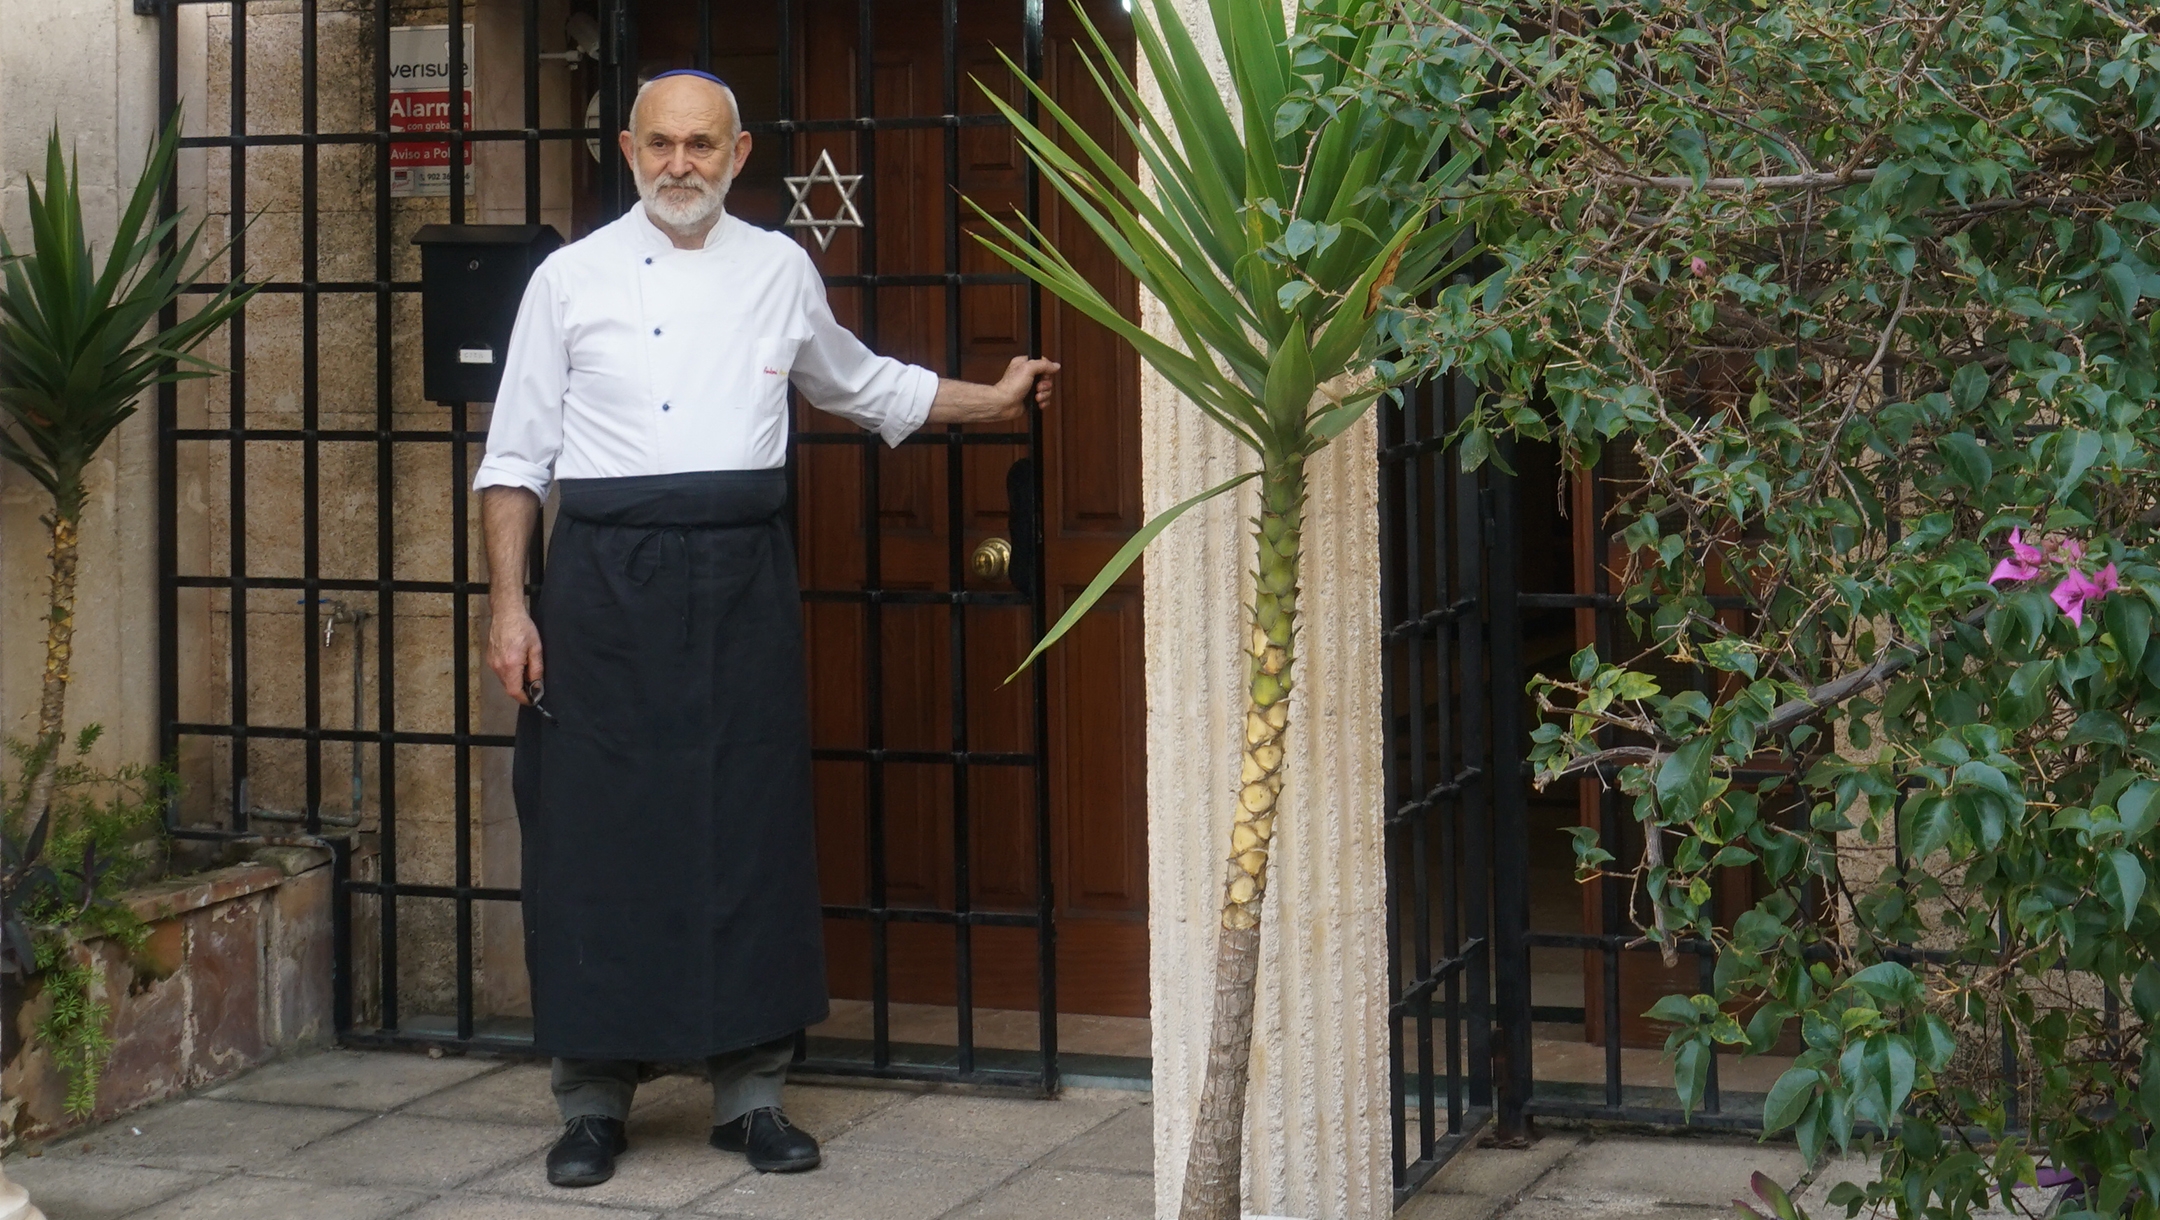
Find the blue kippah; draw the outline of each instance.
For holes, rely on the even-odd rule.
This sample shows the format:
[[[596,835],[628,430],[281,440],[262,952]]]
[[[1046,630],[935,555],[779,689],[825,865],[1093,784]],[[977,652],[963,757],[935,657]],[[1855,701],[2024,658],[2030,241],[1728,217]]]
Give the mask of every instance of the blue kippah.
[[[716,75],[700,70],[692,68],[679,68],[658,73],[648,79],[648,83],[669,77],[684,76],[690,76],[705,80],[728,89],[727,83]]]

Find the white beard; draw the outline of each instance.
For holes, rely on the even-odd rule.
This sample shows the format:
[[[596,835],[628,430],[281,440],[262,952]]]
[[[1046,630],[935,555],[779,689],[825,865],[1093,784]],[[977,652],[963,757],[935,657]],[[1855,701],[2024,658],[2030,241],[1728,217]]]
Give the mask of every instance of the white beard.
[[[694,171],[679,176],[665,175],[648,181],[641,172],[634,175],[639,194],[649,216],[662,227],[679,232],[693,232],[705,226],[723,210],[726,197],[733,175],[724,171],[719,183],[709,182]],[[694,188],[698,193],[686,197],[683,188]]]

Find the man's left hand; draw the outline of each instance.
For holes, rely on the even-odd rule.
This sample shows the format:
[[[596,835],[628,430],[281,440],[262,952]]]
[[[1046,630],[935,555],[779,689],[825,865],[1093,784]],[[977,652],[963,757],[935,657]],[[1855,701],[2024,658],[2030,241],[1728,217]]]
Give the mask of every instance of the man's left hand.
[[[1057,362],[1021,356],[1012,358],[1002,379],[991,385],[946,379],[941,382],[927,418],[927,424],[970,424],[1006,422],[1021,419],[1030,396],[1038,407],[1047,407],[1051,399],[1054,375],[1062,368]]]

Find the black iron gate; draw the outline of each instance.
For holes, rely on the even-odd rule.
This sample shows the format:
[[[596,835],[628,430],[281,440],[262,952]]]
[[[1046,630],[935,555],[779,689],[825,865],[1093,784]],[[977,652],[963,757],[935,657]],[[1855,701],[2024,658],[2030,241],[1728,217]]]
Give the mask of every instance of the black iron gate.
[[[473,404],[418,401],[417,263],[408,238],[423,221],[569,222],[566,238],[622,212],[636,193],[612,145],[641,77],[665,67],[711,68],[746,6],[703,0],[650,0],[651,10],[694,14],[697,35],[687,62],[643,63],[636,0],[417,5],[136,0],[160,25],[159,118],[186,106],[191,125],[182,142],[189,210],[256,220],[233,236],[229,273],[258,283],[262,294],[230,326],[222,379],[159,391],[161,746],[180,762],[190,795],[168,818],[179,839],[319,841],[335,849],[338,873],[334,1019],[351,1044],[428,1044],[516,1052],[529,1045],[529,1025],[490,1009],[516,940],[498,933],[520,895],[476,841],[506,808],[506,758],[511,739],[501,706],[490,711],[474,663],[474,613],[488,586],[472,572],[471,472],[486,433]],[[806,601],[860,606],[867,646],[860,695],[874,711],[884,696],[879,619],[888,605],[944,606],[951,640],[952,734],[945,750],[888,750],[873,714],[859,743],[821,747],[819,756],[860,762],[866,775],[868,901],[827,907],[827,916],[869,924],[875,1025],[861,1047],[821,1039],[812,1065],[832,1072],[972,1081],[1053,1092],[1059,1084],[1044,692],[1034,684],[1030,750],[992,754],[968,748],[966,638],[970,612],[1004,606],[1044,629],[1042,564],[1014,591],[967,589],[961,514],[949,513],[944,587],[895,588],[880,569],[880,442],[869,434],[799,433],[797,439],[859,451],[864,571],[848,587],[806,589]],[[854,0],[861,99],[855,116],[806,119],[796,79],[805,0],[771,0],[770,112],[746,108],[746,126],[795,174],[809,133],[847,133],[866,167],[882,131],[941,132],[946,172],[943,270],[934,274],[880,272],[872,182],[855,197],[865,221],[857,269],[828,283],[863,290],[862,338],[878,345],[877,289],[942,288],[948,375],[959,376],[961,292],[1018,277],[962,272],[957,167],[961,129],[999,120],[960,112],[959,0],[942,0],[942,112],[879,115],[870,74],[881,6]],[[951,850],[962,880],[949,906],[899,906],[886,900],[880,803],[888,765],[948,767],[954,801]],[[990,766],[1031,774],[1037,906],[1028,912],[974,910],[966,886],[968,772]],[[955,945],[958,1044],[932,1062],[896,1059],[887,1016],[887,931],[900,922],[949,926]],[[978,1056],[972,1024],[970,932],[985,924],[1032,928],[1038,952],[1039,1049]],[[1021,445],[1030,456],[1012,514],[1041,553],[1041,422],[1032,415],[1025,433],[935,432],[908,441],[939,449],[946,501],[957,506],[973,448]],[[432,24],[452,70],[434,118],[414,118],[392,42]],[[1014,56],[1040,75],[1043,13],[1039,0],[998,0],[1021,35]],[[1040,350],[1041,300],[1026,288],[1027,336]],[[470,179],[477,152],[492,176],[485,201]],[[447,87],[475,68],[493,93]],[[436,146],[432,193],[417,167]],[[1032,220],[1038,194],[1029,171],[1024,207]],[[328,778],[350,756],[350,788]]]
[[[1510,486],[1492,470],[1464,473],[1450,440],[1474,400],[1475,387],[1462,376],[1443,376],[1410,389],[1400,409],[1379,408],[1381,590],[1386,781],[1385,830],[1389,937],[1393,1182],[1400,1205],[1493,1117],[1495,829],[1513,768],[1501,693],[1507,668],[1494,654],[1507,645],[1508,544],[1497,532]]]

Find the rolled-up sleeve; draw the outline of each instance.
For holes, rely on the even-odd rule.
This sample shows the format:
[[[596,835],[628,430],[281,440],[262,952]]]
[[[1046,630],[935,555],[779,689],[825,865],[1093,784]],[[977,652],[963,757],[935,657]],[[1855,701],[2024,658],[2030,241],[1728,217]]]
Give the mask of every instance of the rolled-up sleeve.
[[[790,374],[791,380],[813,405],[878,433],[889,445],[896,446],[925,423],[940,380],[931,370],[874,353],[832,315],[822,281],[806,253],[798,264],[808,336],[797,351]]]
[[[552,259],[533,275],[524,294],[505,356],[502,378],[490,420],[485,454],[474,479],[475,491],[494,486],[524,487],[545,501],[562,443],[563,403],[569,369],[557,280]]]

